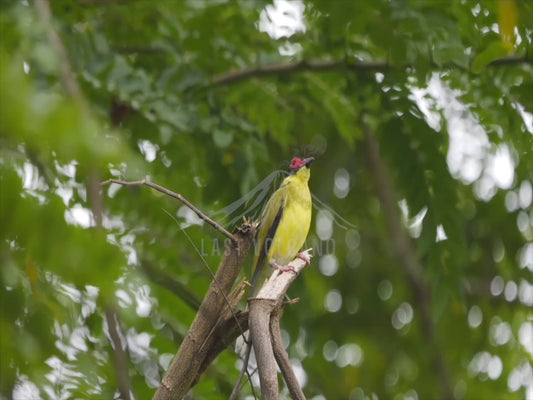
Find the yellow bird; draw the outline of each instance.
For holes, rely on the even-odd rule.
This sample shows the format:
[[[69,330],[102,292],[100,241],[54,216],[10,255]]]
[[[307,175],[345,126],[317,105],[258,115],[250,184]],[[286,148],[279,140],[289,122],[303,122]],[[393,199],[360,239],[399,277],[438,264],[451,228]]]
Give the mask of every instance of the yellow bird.
[[[309,257],[299,252],[307,237],[311,222],[312,208],[312,202],[308,184],[310,176],[310,167],[315,158],[294,158],[290,165],[290,174],[283,181],[280,187],[271,197],[267,203],[263,212],[258,234],[256,252],[254,261],[255,269],[253,274],[251,296],[255,295],[260,286],[270,274],[270,269],[264,267],[267,262],[271,267],[285,271],[293,269],[285,267],[297,256],[310,263]]]

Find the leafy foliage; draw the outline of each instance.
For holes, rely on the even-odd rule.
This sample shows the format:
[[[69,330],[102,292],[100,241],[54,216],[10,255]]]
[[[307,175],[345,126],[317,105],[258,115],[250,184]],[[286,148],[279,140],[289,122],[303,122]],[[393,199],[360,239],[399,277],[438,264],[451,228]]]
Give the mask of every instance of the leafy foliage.
[[[194,317],[196,308],[212,278],[206,267],[215,268],[225,249],[224,239],[173,200],[142,187],[99,186],[110,177],[133,180],[147,178],[182,194],[209,215],[232,221],[244,214],[256,217],[261,203],[276,184],[274,173],[247,202],[236,208],[226,207],[246,195],[274,170],[284,169],[291,156],[316,156],[310,184],[315,198],[315,218],[307,244],[314,246],[313,264],[290,290],[302,302],[286,309],[283,321],[290,357],[302,367],[304,391],[309,398],[465,398],[521,398],[532,396],[533,214],[533,126],[532,5],[516,0],[423,2],[415,1],[336,2],[321,0],[302,2],[264,1],[136,1],[53,0],[51,26],[33,2],[4,1],[0,18],[0,146],[0,299],[2,307],[0,322],[0,398],[118,398],[117,344],[112,344],[106,315],[116,311],[128,363],[125,371],[136,398],[151,398]],[[237,356],[230,350],[219,357],[192,392],[196,398],[227,398],[238,375]],[[407,242],[397,247],[386,205],[387,198],[395,205]],[[368,152],[369,139],[379,144],[380,163],[392,185],[380,193],[381,179]],[[420,268],[414,283],[399,251],[411,249]],[[73,69],[80,94],[67,91],[68,70]],[[58,33],[67,55],[65,59],[51,37],[51,28]],[[428,289],[425,297],[417,278]]]

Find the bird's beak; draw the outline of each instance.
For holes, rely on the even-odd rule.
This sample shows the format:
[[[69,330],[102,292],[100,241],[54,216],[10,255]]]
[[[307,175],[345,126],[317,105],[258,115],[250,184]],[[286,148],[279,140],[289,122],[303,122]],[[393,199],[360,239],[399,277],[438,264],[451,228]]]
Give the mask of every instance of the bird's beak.
[[[303,165],[309,168],[310,168],[311,165],[315,159],[313,158],[315,157],[312,157],[304,159],[304,161]]]

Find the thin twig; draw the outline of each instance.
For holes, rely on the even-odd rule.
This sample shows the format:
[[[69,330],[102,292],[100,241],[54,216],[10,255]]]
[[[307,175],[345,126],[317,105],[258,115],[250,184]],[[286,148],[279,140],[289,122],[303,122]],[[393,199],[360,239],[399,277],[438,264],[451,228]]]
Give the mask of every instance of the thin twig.
[[[210,218],[180,194],[174,192],[161,186],[151,182],[144,179],[137,181],[126,181],[115,179],[110,179],[101,183],[102,186],[107,185],[112,183],[119,184],[125,186],[140,186],[144,185],[156,190],[169,196],[175,198],[179,200],[193,211],[198,217],[206,222],[234,242],[237,240],[234,235],[229,232],[219,224]]]
[[[245,352],[243,360],[243,364],[237,381],[234,385],[233,389],[228,400],[236,400],[243,386],[242,383],[245,373],[248,377],[251,383],[250,375],[248,371],[248,365],[251,353],[252,347],[249,342],[249,336],[247,339],[246,335],[243,335],[245,348]],[[252,389],[253,391],[253,384]]]
[[[105,316],[111,341],[114,351],[114,362],[120,394],[122,399],[127,400],[132,400],[132,389],[128,371],[128,358],[125,349],[123,348],[120,331],[120,327],[115,310],[111,307],[107,307],[105,311]]]

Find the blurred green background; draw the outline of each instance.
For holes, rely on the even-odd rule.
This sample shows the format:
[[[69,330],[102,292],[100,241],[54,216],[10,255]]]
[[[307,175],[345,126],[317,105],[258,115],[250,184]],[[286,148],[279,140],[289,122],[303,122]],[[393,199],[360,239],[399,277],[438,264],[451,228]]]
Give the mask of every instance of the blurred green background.
[[[348,1],[185,0],[181,1],[107,0],[4,0],[0,7],[0,399],[122,398],[117,377],[123,374],[135,399],[152,397],[195,314],[194,304],[203,297],[211,280],[206,264],[215,270],[224,250],[224,237],[194,218],[183,205],[146,187],[99,186],[105,179],[149,179],[179,193],[231,230],[244,216],[256,217],[293,156],[315,156],[310,185],[316,200],[308,244],[314,246],[314,260],[289,291],[302,302],[286,309],[282,322],[289,353],[308,399],[533,399],[533,207],[533,65],[533,6],[530,1],[400,0]],[[237,356],[231,348],[220,356],[189,395],[191,399],[226,399],[239,373]],[[118,321],[126,366],[118,368],[107,320]],[[240,398],[251,396],[247,385]]]

